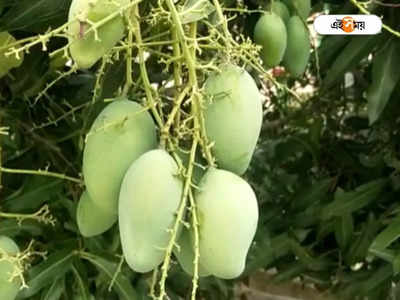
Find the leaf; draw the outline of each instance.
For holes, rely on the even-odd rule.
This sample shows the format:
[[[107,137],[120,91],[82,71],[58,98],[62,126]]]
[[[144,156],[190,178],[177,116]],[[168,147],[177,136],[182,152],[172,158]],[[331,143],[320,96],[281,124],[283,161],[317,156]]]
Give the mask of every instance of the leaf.
[[[290,244],[290,248],[291,250],[295,255],[303,264],[305,267],[306,265],[308,269],[310,269],[314,271],[318,271],[325,270],[331,267],[331,263],[325,259],[320,257],[313,257],[308,249],[307,249],[303,247],[297,242],[291,239]]]
[[[215,10],[215,7],[207,0],[188,0],[183,7],[182,11],[180,12],[180,16],[182,24],[185,24],[195,22],[207,17],[210,14]]]
[[[335,216],[341,216],[345,214],[349,214],[362,208],[378,198],[378,197],[387,183],[387,179],[379,179],[367,183],[358,187],[353,191],[341,193],[335,193],[335,200],[322,209],[322,219],[325,220]]]
[[[367,92],[369,124],[373,124],[377,120],[378,120],[396,86],[400,79],[400,74],[399,70],[400,62],[400,44],[397,39],[393,39],[385,48],[378,53],[374,59],[372,69],[372,83]]]
[[[344,216],[338,217],[336,222],[335,223],[335,236],[336,240],[342,251],[346,250],[352,239],[354,228],[353,219],[351,214],[345,214]]]
[[[377,236],[371,245],[369,251],[373,253],[383,249],[386,249],[389,245],[400,237],[400,218],[395,220],[390,224],[390,225]]]
[[[26,233],[30,236],[35,236],[42,235],[43,233],[43,228],[37,221],[33,220],[25,220],[20,225],[16,219],[7,219],[5,220],[0,221],[0,235],[4,235],[8,236],[12,238],[18,235],[20,235]]]
[[[4,200],[4,210],[12,212],[31,212],[41,207],[45,202],[49,202],[54,195],[62,191],[62,180],[41,176],[27,176],[24,184],[20,190]]]
[[[60,299],[65,287],[65,279],[64,277],[54,281],[47,291],[43,292],[41,300],[58,300]]]
[[[380,223],[374,218],[371,213],[368,218],[368,221],[364,224],[363,229],[360,236],[352,243],[349,249],[346,254],[345,260],[347,264],[351,265],[360,261],[364,260],[368,252],[368,250],[372,242],[375,237],[380,225]]]
[[[89,284],[88,282],[78,270],[76,267],[72,266],[72,270],[75,277],[75,281],[77,285],[77,292],[79,296],[79,299],[84,300],[90,300],[90,294],[88,288]]]
[[[114,277],[118,267],[118,264],[99,256],[92,254],[86,253],[82,253],[82,257],[90,262],[103,273],[111,280]],[[121,299],[129,300],[133,300],[138,299],[137,295],[131,284],[126,276],[120,272],[116,277],[114,282],[113,287],[117,292],[120,295]]]
[[[297,191],[292,203],[292,208],[297,211],[305,209],[311,205],[315,205],[325,198],[332,184],[332,179],[328,178],[317,182],[312,183],[311,185],[301,189],[301,190]]]
[[[30,269],[28,273],[28,277],[29,279],[27,283],[28,287],[27,289],[23,289],[18,296],[23,299],[28,298],[34,295],[38,292],[43,288],[49,285],[70,270],[75,252],[70,250],[60,250],[50,255],[46,260]]]
[[[319,67],[320,65],[321,70],[328,68],[335,58],[340,52],[351,40],[348,36],[344,35],[331,35],[327,36],[324,36],[318,49]]]
[[[71,0],[20,0],[14,2],[12,6],[2,17],[0,23],[0,31],[9,31],[24,30],[38,32],[42,32],[46,30],[50,27],[56,27],[66,22]]]
[[[346,71],[351,69],[355,67],[361,60],[363,58],[369,54],[377,43],[381,36],[377,35],[372,35],[368,36],[356,36],[352,37],[352,39],[341,52],[340,54],[332,64],[330,68],[327,72],[326,76],[323,83],[324,88],[328,89],[334,85],[341,77]]]

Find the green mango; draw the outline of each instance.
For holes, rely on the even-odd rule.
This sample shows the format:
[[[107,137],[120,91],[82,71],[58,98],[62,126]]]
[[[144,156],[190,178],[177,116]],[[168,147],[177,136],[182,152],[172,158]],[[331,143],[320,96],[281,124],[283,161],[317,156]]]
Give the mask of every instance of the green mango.
[[[279,16],[283,20],[286,25],[290,18],[290,13],[288,7],[283,3],[279,1],[273,1],[269,7],[269,10],[273,13]]]
[[[283,64],[288,71],[295,77],[301,76],[304,72],[307,66],[309,60],[311,47],[309,38],[309,34],[302,21],[299,16],[294,16],[290,18],[288,23],[287,30],[288,34],[287,39],[288,40],[287,47],[283,60]]]
[[[20,66],[22,64],[24,55],[23,53],[20,53],[20,57],[18,60],[15,55],[5,56],[5,53],[9,51],[9,47],[4,49],[0,50],[0,78],[7,74],[12,68],[16,68]],[[1,48],[15,42],[16,40],[14,37],[7,32],[0,32],[0,48]]]
[[[124,255],[128,264],[134,271],[143,273],[151,271],[155,268],[163,261],[165,254],[165,250],[172,235],[167,230],[172,228],[176,219],[176,214],[181,201],[183,184],[178,175],[178,167],[174,159],[165,151],[160,149],[150,151],[139,157],[129,168],[122,182],[119,200],[119,223],[121,242]],[[179,238],[180,229],[176,236]]]
[[[94,30],[83,36],[83,33],[90,28],[90,25],[101,21],[105,18],[119,10],[124,6],[129,4],[129,0],[90,0],[73,0],[70,7],[68,19],[71,23],[68,28],[69,40],[71,44],[69,49],[72,58],[80,69],[84,69],[89,68],[94,65],[97,61],[110,51],[124,36],[125,32],[125,27],[123,14],[118,14],[113,18],[101,26],[97,29],[98,39],[97,41]]]
[[[157,147],[157,143],[156,128],[150,115],[145,108],[138,104],[125,98],[121,98],[114,101],[103,109],[94,122],[87,136],[87,141],[84,149],[83,158],[83,174],[87,190],[94,204],[112,214],[117,215],[120,186],[125,173],[133,161],[146,152]]]
[[[257,228],[258,218],[258,206],[256,197],[250,185],[244,180],[235,174],[224,170],[210,168],[204,176],[200,183],[200,189],[196,191],[195,196],[199,218],[200,238],[199,244],[200,252],[200,264],[212,274],[220,278],[227,279],[237,278],[243,271],[245,267],[246,257]]]
[[[265,14],[260,18],[256,24],[254,31],[254,39],[257,44],[263,46],[260,54],[262,59],[264,63],[267,67],[273,67],[279,64],[282,60],[285,53],[287,42],[287,36],[286,27],[284,22],[281,17],[275,14]]]
[[[175,247],[174,249],[174,253],[179,263],[182,268],[188,275],[193,276],[194,274],[194,245],[192,240],[191,235],[189,230],[184,228],[177,243],[179,246],[179,248]],[[201,277],[209,276],[211,274],[203,266],[199,264],[198,271],[198,275]]]
[[[248,167],[254,151],[260,133],[262,122],[262,97],[252,77],[244,70],[234,65],[229,64],[220,66],[221,72],[210,75],[204,85],[204,92],[205,96],[204,107],[204,115],[206,131],[209,141],[214,143],[212,150],[219,167],[231,171],[240,175],[244,173]]]
[[[117,219],[117,215],[97,206],[91,199],[87,191],[84,191],[81,196],[78,206],[77,211],[77,222],[80,233],[85,237],[90,237],[101,234],[109,229],[115,223]]]
[[[1,300],[14,300],[16,297],[21,287],[21,282],[19,278],[14,278],[11,282],[10,280],[15,270],[13,269],[15,268],[13,263],[9,261],[5,260],[0,260],[0,290]],[[10,255],[15,255],[19,253],[19,248],[15,242],[11,239],[5,236],[0,236],[0,259],[2,256],[3,251]]]
[[[311,10],[311,0],[284,0],[282,1],[286,4],[290,11],[291,15],[296,15],[300,16],[303,20],[306,20],[310,14]]]

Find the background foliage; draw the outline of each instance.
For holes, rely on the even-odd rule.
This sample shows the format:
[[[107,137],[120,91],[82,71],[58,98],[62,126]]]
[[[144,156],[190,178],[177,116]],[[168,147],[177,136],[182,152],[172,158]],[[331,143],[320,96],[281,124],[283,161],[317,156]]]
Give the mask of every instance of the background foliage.
[[[317,289],[339,295],[339,299],[400,299],[400,294],[396,285],[400,268],[400,245],[397,240],[400,234],[399,199],[399,91],[400,41],[398,36],[385,30],[378,36],[350,37],[346,36],[314,37],[312,58],[305,76],[296,80],[278,68],[273,73],[278,82],[296,91],[301,96],[297,99],[285,89],[278,88],[270,81],[259,78],[258,83],[265,95],[265,112],[263,129],[257,150],[246,177],[256,190],[260,207],[260,220],[255,242],[251,249],[245,274],[236,281],[223,281],[212,277],[202,278],[199,283],[199,299],[233,299],[234,287],[239,281],[246,285],[253,274],[260,269],[274,268],[278,271],[273,280],[279,282],[299,277],[306,283],[313,283]],[[102,236],[84,240],[79,234],[75,220],[76,205],[83,187],[79,184],[84,138],[92,121],[105,104],[103,100],[117,95],[125,76],[125,62],[123,58],[105,66],[99,64],[87,71],[71,72],[61,56],[50,58],[48,53],[63,46],[65,39],[50,39],[45,52],[40,44],[30,49],[22,65],[0,80],[0,123],[2,127],[1,150],[0,235],[7,235],[15,239],[23,250],[33,240],[34,251],[47,252],[47,259],[33,255],[25,277],[29,287],[19,294],[22,299],[146,299],[152,274],[140,275],[132,272],[120,261],[121,250],[116,226]],[[9,31],[20,41],[66,23],[70,0],[2,0],[0,4],[0,31]],[[366,4],[339,1],[313,1],[313,12],[317,14],[327,9],[332,13],[358,13],[360,8],[382,16],[385,24],[394,30],[399,30],[400,8],[396,1],[370,1]],[[242,9],[256,10],[267,6],[267,1],[251,0],[240,2],[224,0],[227,16],[237,16],[229,22],[230,33],[250,37],[260,12],[245,13]],[[167,282],[169,296],[173,299],[190,297],[192,280],[174,264]],[[151,82],[161,84],[173,76],[159,64],[157,55],[150,55],[146,63]],[[160,25],[143,29],[155,35],[164,29]],[[97,82],[99,66],[105,70],[101,86]],[[143,7],[144,12],[157,5],[157,1],[149,1]],[[51,86],[46,86],[59,76],[60,71],[68,74]],[[140,77],[138,64],[134,64],[134,79]],[[138,84],[137,97],[145,95]],[[33,175],[16,174],[19,169],[21,174],[33,169]],[[52,226],[48,210],[56,221]],[[47,171],[65,175],[51,176]]]

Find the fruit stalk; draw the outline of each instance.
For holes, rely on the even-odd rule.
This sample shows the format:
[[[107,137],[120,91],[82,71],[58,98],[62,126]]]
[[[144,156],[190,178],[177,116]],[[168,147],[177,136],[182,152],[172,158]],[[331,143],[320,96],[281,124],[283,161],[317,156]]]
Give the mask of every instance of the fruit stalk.
[[[187,171],[187,175],[185,181],[184,188],[180,205],[178,210],[176,219],[173,227],[171,230],[171,236],[170,240],[166,249],[165,256],[161,269],[162,270],[161,277],[159,283],[160,289],[158,297],[155,299],[162,300],[166,297],[165,285],[168,274],[168,270],[170,265],[173,249],[176,245],[177,235],[178,229],[183,220],[184,214],[186,208],[187,200],[191,186],[191,180],[193,172],[193,168],[195,157],[196,149],[197,151],[198,139],[194,138],[191,149],[190,155],[190,159]]]
[[[159,113],[156,108],[156,103],[153,97],[153,92],[156,93],[152,88],[150,82],[147,71],[142,43],[143,43],[142,38],[140,24],[139,20],[140,16],[139,11],[139,7],[138,2],[133,6],[132,28],[128,29],[131,31],[132,30],[135,36],[138,50],[139,64],[141,76],[143,81],[147,100],[150,108],[156,121],[159,128],[163,128],[163,121],[161,118]]]

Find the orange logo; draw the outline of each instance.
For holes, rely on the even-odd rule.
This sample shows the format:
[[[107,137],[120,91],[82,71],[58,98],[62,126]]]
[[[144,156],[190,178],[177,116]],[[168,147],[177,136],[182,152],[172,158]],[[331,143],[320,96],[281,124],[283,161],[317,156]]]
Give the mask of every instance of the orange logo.
[[[342,19],[342,30],[348,33],[353,32],[355,28],[355,20],[351,17],[347,16]]]

